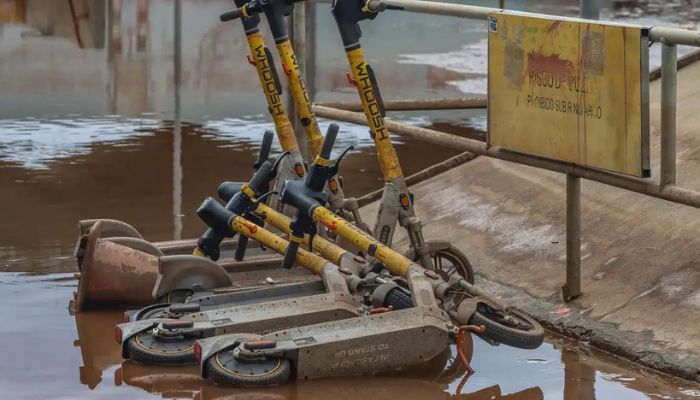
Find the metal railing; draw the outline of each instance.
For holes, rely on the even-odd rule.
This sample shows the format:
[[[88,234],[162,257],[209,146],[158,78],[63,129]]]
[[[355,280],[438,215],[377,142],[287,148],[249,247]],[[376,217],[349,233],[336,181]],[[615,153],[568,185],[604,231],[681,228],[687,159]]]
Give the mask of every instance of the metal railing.
[[[674,28],[654,27],[649,30],[650,42],[659,42],[663,45],[661,65],[661,121],[660,176],[658,184],[650,179],[642,179],[623,175],[566,162],[548,159],[521,153],[516,153],[496,147],[487,147],[486,143],[449,134],[430,129],[413,126],[393,121],[386,121],[387,128],[392,132],[418,139],[449,146],[481,155],[566,174],[566,284],[562,287],[564,299],[568,301],[581,295],[581,284],[580,231],[581,227],[580,204],[580,178],[588,179],[593,181],[700,209],[700,192],[676,186],[676,118],[677,84],[677,45],[686,45],[700,47],[700,32]],[[485,21],[492,12],[508,11],[495,8],[417,0],[384,0],[389,5],[397,7],[403,11],[481,20]],[[357,124],[366,124],[364,114],[347,110],[358,110],[355,104],[327,104],[314,106],[315,113],[321,117]],[[394,109],[408,109],[399,107],[408,104],[425,107],[420,109],[435,109],[440,102],[449,103],[449,108],[475,108],[479,101],[474,100],[456,100],[425,100],[421,102],[411,100],[397,101]],[[520,15],[551,17],[546,15],[516,12]],[[562,18],[593,23],[598,21]]]

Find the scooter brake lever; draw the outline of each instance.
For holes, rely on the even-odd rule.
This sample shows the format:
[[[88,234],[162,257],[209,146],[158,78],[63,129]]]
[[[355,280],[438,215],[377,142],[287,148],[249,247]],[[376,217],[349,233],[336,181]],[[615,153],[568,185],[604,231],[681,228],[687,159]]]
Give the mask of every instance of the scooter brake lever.
[[[290,151],[285,151],[276,159],[273,165],[272,170],[276,175],[279,166],[282,159],[287,156],[290,155]]]
[[[264,203],[269,196],[274,194],[275,195],[279,194],[279,192],[274,190],[272,190],[260,196],[256,199],[259,203]]]
[[[340,163],[347,154],[349,151],[354,150],[354,146],[349,146],[341,153],[339,157],[338,156],[332,165],[329,169],[329,178],[338,174],[339,170],[339,165]]]

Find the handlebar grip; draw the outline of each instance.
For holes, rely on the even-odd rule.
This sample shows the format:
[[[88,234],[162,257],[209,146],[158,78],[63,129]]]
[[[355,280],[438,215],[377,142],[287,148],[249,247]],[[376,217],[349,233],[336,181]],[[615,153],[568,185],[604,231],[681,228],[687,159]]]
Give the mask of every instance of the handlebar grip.
[[[208,196],[196,211],[197,215],[210,227],[219,232],[225,232],[230,235],[232,231],[229,222],[234,214],[225,208],[214,199]]]
[[[300,243],[296,242],[290,240],[289,244],[285,252],[283,260],[282,267],[286,269],[290,269],[294,266],[298,249],[300,247]]]
[[[381,1],[375,0],[370,0],[366,5],[368,10],[376,13],[385,11],[387,8],[387,4]]]
[[[227,182],[222,183],[218,188],[217,193],[220,199],[228,203],[236,194],[240,192],[242,187],[245,184],[241,182]]]
[[[248,187],[254,191],[258,195],[262,195],[261,191],[263,187],[269,180],[271,174],[274,174],[273,164],[268,160],[262,164],[248,184]]]
[[[257,161],[255,163],[257,169],[261,164],[267,160],[268,160],[271,150],[274,134],[271,130],[266,130],[264,134],[260,150]]]
[[[322,151],[321,149],[320,157],[325,159],[329,159],[337,137],[339,131],[339,127],[336,123],[331,123],[328,128],[326,134],[323,144]]]
[[[226,12],[220,15],[220,21],[225,22],[230,21],[241,18],[243,15],[242,9],[240,8],[234,10],[227,12]]]

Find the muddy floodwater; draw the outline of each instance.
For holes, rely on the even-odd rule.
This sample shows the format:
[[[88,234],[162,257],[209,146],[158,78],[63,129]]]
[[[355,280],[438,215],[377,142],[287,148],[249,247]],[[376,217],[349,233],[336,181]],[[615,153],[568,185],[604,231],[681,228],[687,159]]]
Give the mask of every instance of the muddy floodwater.
[[[113,335],[114,324],[121,322],[121,310],[70,315],[66,307],[77,285],[74,274],[78,270],[72,255],[79,219],[114,218],[133,224],[149,241],[196,237],[205,228],[193,212],[206,196],[214,195],[220,181],[249,179],[263,130],[271,128],[254,70],[245,60],[246,49],[240,23],[220,24],[216,17],[231,6],[231,0],[182,0],[182,26],[174,25],[174,0],[120,0],[106,1],[0,0],[0,304],[0,399],[108,399],[141,398],[226,399],[505,399],[518,400],[669,399],[700,398],[700,387],[645,371],[621,360],[558,337],[548,337],[546,343],[534,352],[489,345],[475,337],[469,347],[476,373],[468,378],[454,359],[454,347],[442,362],[400,376],[323,380],[291,384],[272,389],[236,390],[214,386],[199,379],[196,368],[154,368],[123,361]],[[380,16],[384,23],[363,25],[366,51],[375,70],[385,99],[468,96],[485,94],[486,37],[482,22],[396,13]],[[317,75],[312,83],[319,101],[354,100],[355,93],[345,80],[345,57],[327,5],[318,5]],[[358,196],[381,187],[379,168],[366,127],[342,124],[337,150],[355,145],[342,169],[347,194]],[[392,112],[389,118],[484,140],[487,120],[482,111]],[[455,155],[459,151],[394,136],[405,176]],[[693,12],[683,13],[687,20],[677,20],[682,1],[666,15],[662,6],[650,14],[632,7],[604,14],[647,23],[695,24]],[[576,1],[506,1],[513,8],[570,15],[576,12]],[[495,2],[478,1],[469,3],[493,6]],[[180,30],[182,42],[175,42],[175,30]],[[176,45],[182,58],[175,62]],[[322,130],[331,122],[321,119]]]

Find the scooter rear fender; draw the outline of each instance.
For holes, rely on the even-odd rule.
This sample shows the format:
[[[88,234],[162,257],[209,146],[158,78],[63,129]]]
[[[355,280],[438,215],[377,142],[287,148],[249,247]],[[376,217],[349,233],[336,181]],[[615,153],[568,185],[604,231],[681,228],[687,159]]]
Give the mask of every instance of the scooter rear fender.
[[[194,291],[228,287],[233,284],[226,270],[216,263],[206,258],[190,255],[173,255],[160,257],[158,261],[158,274],[152,292],[152,298],[158,299],[173,291],[185,289]]]
[[[201,349],[200,368],[200,375],[205,378],[208,378],[206,368],[202,368],[210,358],[221,351],[237,346],[246,341],[259,339],[263,336],[256,334],[236,333],[211,337],[197,340],[196,344]]]
[[[122,358],[127,359],[126,344],[130,338],[139,333],[153,328],[162,322],[166,321],[166,319],[162,319],[151,319],[129,322],[116,325],[115,329],[121,330],[121,342],[120,344],[121,348]]]

